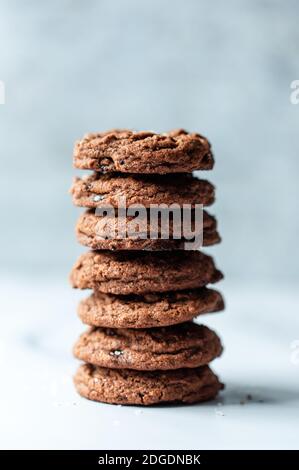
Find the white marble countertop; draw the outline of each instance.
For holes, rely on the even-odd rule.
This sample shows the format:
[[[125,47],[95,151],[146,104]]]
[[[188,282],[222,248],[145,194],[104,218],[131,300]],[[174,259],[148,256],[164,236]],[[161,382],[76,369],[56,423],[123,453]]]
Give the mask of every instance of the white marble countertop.
[[[94,403],[80,398],[74,390],[71,379],[77,363],[71,356],[71,347],[80,332],[84,329],[75,315],[76,304],[83,293],[73,291],[66,285],[48,280],[42,283],[18,281],[11,282],[1,280],[1,310],[0,359],[2,371],[0,409],[0,447],[9,449],[174,449],[299,448],[299,294],[292,289],[230,286],[226,285],[221,286],[226,293],[227,307],[225,313],[202,317],[203,322],[215,328],[221,336],[226,347],[224,355],[214,362],[214,368],[226,384],[226,389],[215,402],[192,406],[168,406],[148,408],[115,406]]]

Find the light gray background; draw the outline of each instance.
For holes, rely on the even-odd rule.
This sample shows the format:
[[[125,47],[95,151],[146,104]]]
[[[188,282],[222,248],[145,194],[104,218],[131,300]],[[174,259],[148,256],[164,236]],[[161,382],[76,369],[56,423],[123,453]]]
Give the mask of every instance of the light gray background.
[[[49,2],[7,0],[0,2],[0,79],[6,82],[6,104],[0,106],[1,188],[1,269],[6,273],[35,276],[55,275],[64,279],[80,249],[75,242],[73,227],[78,214],[67,193],[74,171],[71,164],[73,142],[87,131],[100,130],[117,126],[164,131],[178,126],[207,135],[213,144],[217,164],[214,172],[204,174],[217,185],[217,203],[212,209],[218,216],[224,244],[216,250],[219,265],[225,270],[228,279],[280,282],[298,281],[298,197],[299,141],[298,136],[299,106],[289,104],[290,82],[298,77],[299,3],[295,1],[237,1],[159,0],[79,1],[56,0]]]

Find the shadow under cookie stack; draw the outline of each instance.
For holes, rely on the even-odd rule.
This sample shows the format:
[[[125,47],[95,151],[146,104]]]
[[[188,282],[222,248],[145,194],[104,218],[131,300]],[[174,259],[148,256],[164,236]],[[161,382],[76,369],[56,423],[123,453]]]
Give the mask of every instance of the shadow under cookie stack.
[[[185,204],[210,206],[215,200],[213,184],[192,175],[194,170],[212,170],[214,162],[209,143],[203,136],[179,130],[163,134],[114,130],[106,132],[88,135],[76,143],[74,153],[74,167],[94,171],[83,178],[76,178],[71,189],[74,204],[88,210],[80,216],[76,229],[78,241],[92,250],[80,256],[71,273],[72,287],[82,289],[92,289],[93,293],[79,304],[79,317],[89,328],[75,344],[74,355],[83,362],[73,379],[78,393],[91,400],[122,405],[148,405],[171,402],[193,403],[214,399],[223,386],[209,366],[210,362],[222,353],[220,338],[207,327],[194,322],[195,316],[223,310],[224,304],[221,294],[207,286],[218,281],[223,277],[211,257],[201,251],[184,250],[185,240],[172,237],[151,238],[117,237],[115,230],[117,219],[108,217],[109,236],[103,236],[101,229],[107,230],[107,213],[105,225],[101,225],[104,215],[100,210],[112,206],[116,208],[120,199],[125,197],[127,207],[136,204],[145,206],[148,211],[152,204]],[[204,210],[203,215],[203,246],[210,246],[220,242],[215,218]],[[150,231],[147,224],[143,231]]]

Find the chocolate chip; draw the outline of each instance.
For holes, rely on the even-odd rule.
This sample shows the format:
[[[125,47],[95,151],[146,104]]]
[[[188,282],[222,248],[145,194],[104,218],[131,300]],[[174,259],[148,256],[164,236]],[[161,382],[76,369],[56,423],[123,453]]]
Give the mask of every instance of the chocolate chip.
[[[118,356],[116,357],[123,355],[123,351],[119,350],[114,350],[110,352],[110,355],[113,356]]]
[[[100,195],[95,195],[97,196],[93,196],[93,200],[94,202],[98,202],[104,199],[104,196]]]

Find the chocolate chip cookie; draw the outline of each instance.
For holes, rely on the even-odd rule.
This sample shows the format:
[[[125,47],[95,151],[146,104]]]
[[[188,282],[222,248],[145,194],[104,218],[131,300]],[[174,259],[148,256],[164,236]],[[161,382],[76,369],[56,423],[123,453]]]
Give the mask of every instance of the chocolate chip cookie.
[[[187,322],[183,324],[165,327],[142,329],[128,329],[92,328],[81,335],[73,350],[75,357],[85,362],[103,367],[142,370],[166,370],[198,367],[209,363],[221,354],[222,348],[219,337],[208,327],[191,322]]]
[[[116,296],[112,294],[106,294],[99,292],[95,292],[89,297],[81,301],[78,308],[78,314],[82,322],[88,325],[92,326],[116,328],[148,328],[178,324],[192,319],[202,314],[220,311],[224,309],[224,302],[222,296],[217,290],[203,288],[192,290],[150,294],[145,294],[142,296],[133,295],[125,296]]]
[[[188,174],[156,175],[138,175],[115,173],[108,174],[94,173],[81,178],[76,177],[70,190],[75,205],[88,208],[104,207],[108,205],[118,207],[121,201],[125,198],[127,207],[134,204],[140,204],[147,208],[154,204],[165,204],[170,205],[175,203],[180,205],[189,204],[193,206],[197,204],[211,205],[215,199],[215,188],[210,182],[200,179]]]
[[[74,152],[73,162],[76,168],[94,170],[104,173],[111,172],[154,174],[179,173],[190,172],[197,170],[209,170],[213,168],[214,162],[210,144],[207,139],[199,134],[187,132],[183,130],[175,130],[162,134],[145,131],[137,132],[129,130],[116,130],[99,133],[88,134],[81,140],[76,142]]]
[[[210,283],[214,283],[222,279],[223,275],[215,266],[213,258],[199,251],[150,252],[146,251],[141,252],[129,251],[93,251],[81,255],[72,270],[70,278],[73,288],[86,289],[94,289],[105,293],[120,294],[142,294],[152,292],[163,292],[177,290],[182,290],[202,287]]]
[[[191,369],[182,369],[167,371],[159,371],[149,372],[120,369],[110,369],[94,366],[89,364],[85,364],[80,366],[74,378],[74,382],[77,390],[80,395],[91,400],[114,404],[129,405],[151,405],[163,403],[193,403],[207,401],[215,398],[223,386],[216,375],[211,370],[208,366]]]
[[[188,226],[182,227],[181,216],[177,223],[172,219],[164,227],[159,217],[157,231],[158,238],[150,238],[150,232],[153,225],[150,220],[150,216],[149,211],[144,218],[139,216],[138,222],[134,223],[134,217],[125,217],[124,222],[128,230],[122,237],[119,232],[119,218],[115,215],[97,215],[93,210],[89,210],[81,215],[76,226],[76,232],[79,243],[90,248],[100,250],[181,250],[186,248],[195,250],[204,246],[210,246],[220,242],[221,238],[216,228],[217,224],[216,219],[205,211],[202,214],[202,224],[200,222],[195,230],[194,211],[192,211],[191,222]],[[193,245],[185,243],[193,237]],[[174,234],[178,234],[181,238],[176,238]],[[130,225],[132,231],[130,235]]]

